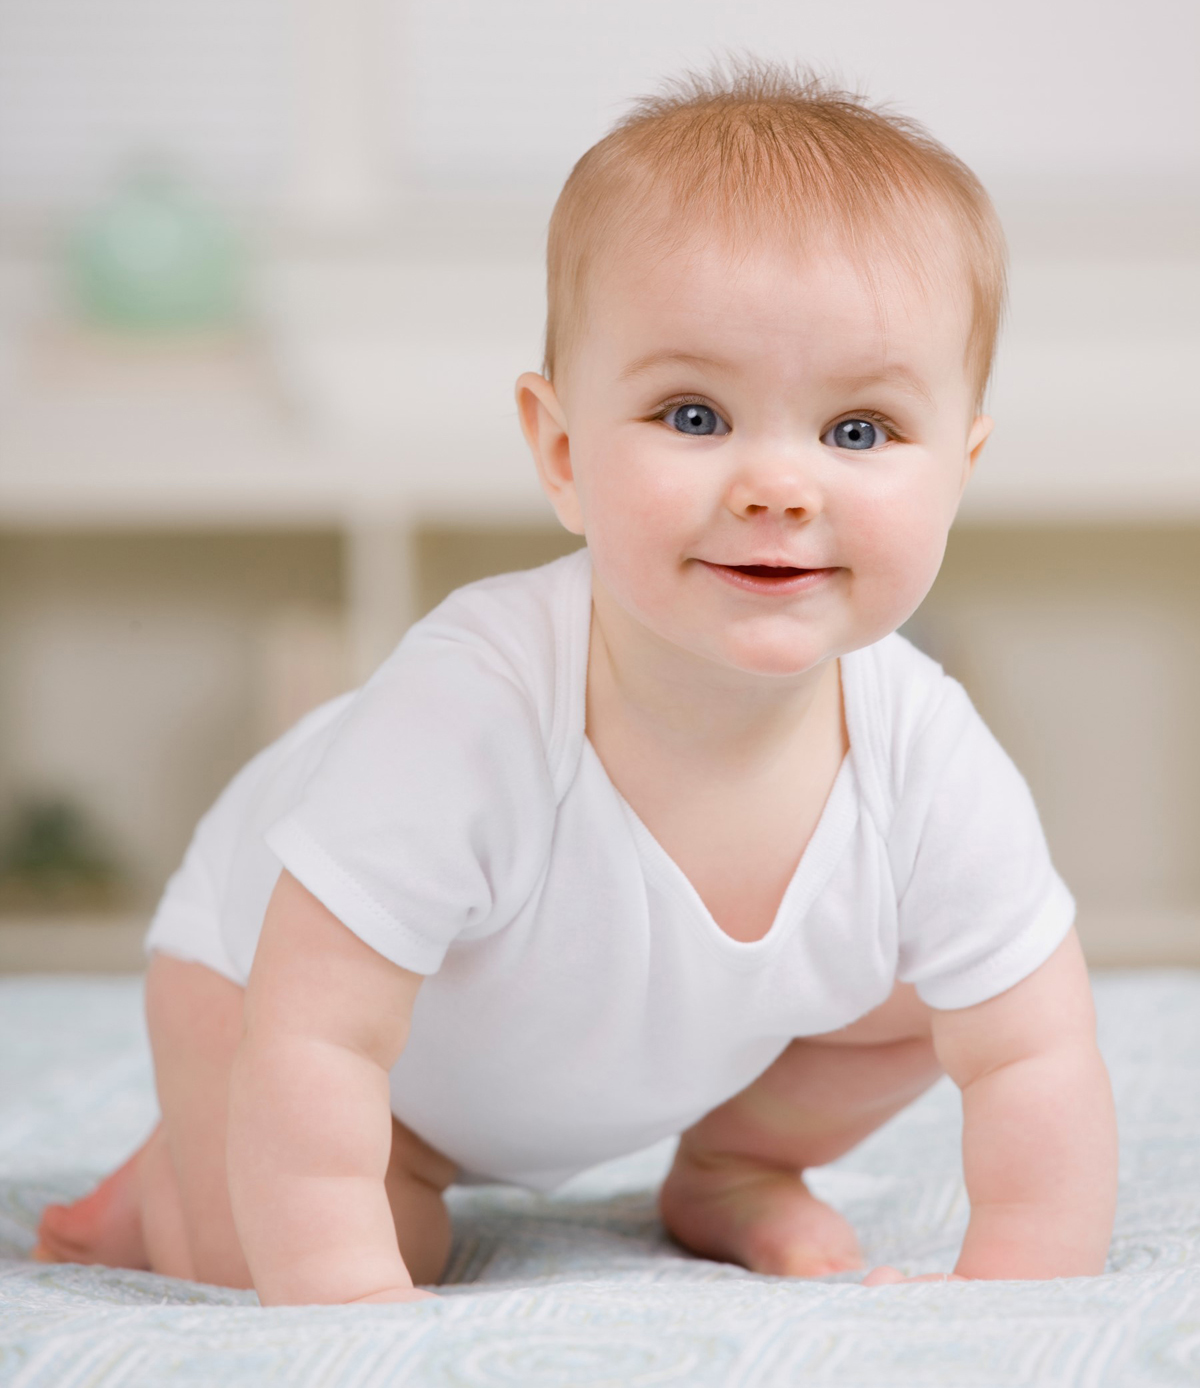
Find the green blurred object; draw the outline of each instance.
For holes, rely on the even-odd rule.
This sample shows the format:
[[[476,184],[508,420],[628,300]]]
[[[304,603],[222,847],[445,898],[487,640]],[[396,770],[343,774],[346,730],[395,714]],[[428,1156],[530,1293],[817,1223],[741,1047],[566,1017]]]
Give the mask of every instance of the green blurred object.
[[[174,332],[229,324],[239,316],[240,256],[234,235],[221,217],[166,165],[154,164],[137,169],[119,186],[111,198],[84,218],[69,242],[69,269],[78,307],[83,317],[96,325],[121,330]]]
[[[122,905],[127,895],[122,876],[114,861],[99,845],[84,813],[65,799],[29,800],[18,807],[6,839],[0,845],[0,913],[100,911]]]

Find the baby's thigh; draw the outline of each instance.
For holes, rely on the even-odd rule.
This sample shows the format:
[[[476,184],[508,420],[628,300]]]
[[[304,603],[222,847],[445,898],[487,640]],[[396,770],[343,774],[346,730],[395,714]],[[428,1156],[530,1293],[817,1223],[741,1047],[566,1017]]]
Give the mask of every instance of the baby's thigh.
[[[199,1055],[213,1048],[235,1051],[241,1035],[244,989],[207,965],[156,950],[151,955],[145,982],[145,996],[147,1023],[156,1064],[160,1048],[174,1059],[176,1051]]]
[[[226,1285],[250,1285],[235,1229],[229,1200],[225,1156],[229,1079],[242,1031],[244,988],[206,966],[156,951],[152,954],[146,980],[146,1016],[154,1062],[156,1087],[168,1146],[177,1181],[196,1277]]]
[[[930,1011],[909,987],[900,984],[880,1007],[838,1031],[797,1038],[745,1089],[708,1114],[684,1134],[682,1148],[692,1152],[720,1153],[795,1167],[821,1165],[842,1155],[930,1086],[942,1073],[931,1044]]]
[[[767,1089],[787,1096],[794,1107],[830,1114],[843,1114],[848,1127],[865,1133],[927,1089],[943,1073],[932,1044],[932,1010],[920,1000],[912,985],[896,984],[886,1001],[854,1022],[835,1031],[797,1038],[763,1077]]]

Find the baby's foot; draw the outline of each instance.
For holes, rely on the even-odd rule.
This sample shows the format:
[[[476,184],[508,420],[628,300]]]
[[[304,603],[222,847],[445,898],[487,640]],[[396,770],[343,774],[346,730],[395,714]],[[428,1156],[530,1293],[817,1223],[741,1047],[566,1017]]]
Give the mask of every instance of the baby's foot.
[[[660,1194],[660,1209],[667,1228],[681,1244],[704,1257],[735,1262],[755,1272],[782,1276],[813,1277],[860,1268],[863,1263],[855,1234],[846,1220],[828,1205],[811,1194],[799,1174],[732,1158],[701,1162],[679,1154]]]
[[[87,1195],[69,1204],[50,1204],[43,1211],[31,1257],[42,1262],[70,1262],[140,1269],[149,1269],[142,1232],[137,1164],[144,1146]]]

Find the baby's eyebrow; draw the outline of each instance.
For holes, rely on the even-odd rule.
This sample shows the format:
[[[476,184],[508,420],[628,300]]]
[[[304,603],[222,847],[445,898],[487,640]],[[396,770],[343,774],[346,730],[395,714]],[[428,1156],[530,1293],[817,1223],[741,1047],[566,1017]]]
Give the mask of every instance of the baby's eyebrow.
[[[711,367],[725,371],[733,371],[737,369],[733,363],[722,359],[675,350],[662,349],[653,351],[636,359],[620,373],[618,380],[625,381],[656,366],[664,364],[672,364],[696,367]]]
[[[896,363],[881,371],[830,378],[830,383],[839,389],[854,391],[878,385],[892,385],[932,406],[934,402],[931,393],[921,376],[911,368],[901,363]]]
[[[931,393],[919,373],[903,363],[893,363],[883,370],[827,378],[828,382],[838,389],[852,392],[878,385],[892,385],[932,406],[934,402]],[[618,379],[623,382],[656,366],[670,364],[702,368],[707,367],[734,374],[740,369],[736,363],[723,359],[676,350],[661,349],[650,352],[636,359],[621,372]]]

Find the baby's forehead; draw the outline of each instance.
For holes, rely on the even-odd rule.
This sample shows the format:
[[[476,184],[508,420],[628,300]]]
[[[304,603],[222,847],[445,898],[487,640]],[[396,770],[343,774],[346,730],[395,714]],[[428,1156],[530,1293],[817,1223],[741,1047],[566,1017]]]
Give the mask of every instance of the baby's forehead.
[[[932,268],[926,248],[909,247],[900,238],[864,237],[854,244],[835,234],[804,238],[766,235],[752,239],[690,229],[666,235],[632,237],[624,245],[615,245],[594,277],[587,315],[596,331],[637,346],[638,361],[652,350],[644,339],[669,356],[673,338],[682,359],[689,343],[721,345],[723,356],[768,359],[774,354],[793,352],[809,338],[844,348],[848,362],[888,357],[906,338],[917,351],[933,337],[961,348],[970,325],[970,288],[965,270],[951,247]]]
[[[700,275],[717,276],[735,286],[752,287],[764,272],[783,286],[816,271],[872,287],[875,295],[920,302],[938,298],[947,288],[966,292],[970,276],[959,238],[948,234],[943,220],[927,219],[923,223],[914,217],[910,223],[866,225],[851,229],[832,223],[799,230],[789,227],[704,225],[655,227],[615,239],[602,260],[633,293],[642,293],[656,281],[671,277],[683,283]]]

